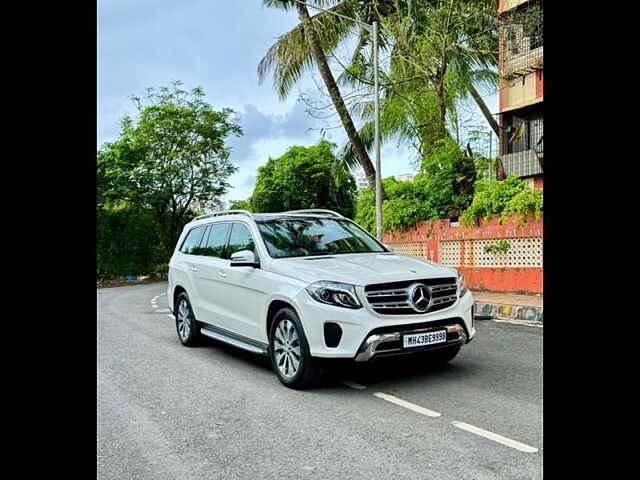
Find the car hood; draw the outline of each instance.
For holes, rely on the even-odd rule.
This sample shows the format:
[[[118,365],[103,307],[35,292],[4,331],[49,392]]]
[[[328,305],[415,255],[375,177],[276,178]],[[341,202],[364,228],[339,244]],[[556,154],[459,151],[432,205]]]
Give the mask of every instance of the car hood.
[[[276,273],[310,283],[321,280],[337,281],[361,286],[372,284],[408,280],[457,276],[456,270],[446,267],[415,257],[393,253],[362,253],[360,254],[343,254],[332,256],[303,257],[275,259],[271,262],[270,270]]]

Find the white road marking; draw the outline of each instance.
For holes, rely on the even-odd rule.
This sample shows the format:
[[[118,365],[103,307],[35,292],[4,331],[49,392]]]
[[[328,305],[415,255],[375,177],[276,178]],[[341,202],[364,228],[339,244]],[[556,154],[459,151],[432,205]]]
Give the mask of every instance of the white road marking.
[[[167,295],[167,293],[165,292],[159,295],[158,296],[158,297]]]
[[[440,417],[441,415],[439,412],[433,411],[398,398],[381,392],[375,392],[374,396],[406,408],[421,414],[431,417]]]
[[[173,319],[174,318],[173,314],[167,314],[167,316]]]
[[[519,325],[523,325],[533,327],[543,328],[543,325],[539,323],[535,322],[530,322],[519,320],[511,320],[491,319],[495,322],[502,323],[506,323]]]
[[[363,390],[367,388],[366,386],[361,385],[357,383],[346,380],[341,380],[340,382],[341,384],[353,389],[359,390]]]
[[[152,304],[153,309],[154,308],[158,308],[158,305],[154,304]]]
[[[166,308],[162,308],[164,309],[158,309],[157,312],[160,313],[169,313],[170,311],[170,309]]]
[[[534,453],[538,451],[538,449],[522,443],[494,433],[466,423],[454,421],[451,423],[456,427],[494,441],[509,447],[528,453]]]

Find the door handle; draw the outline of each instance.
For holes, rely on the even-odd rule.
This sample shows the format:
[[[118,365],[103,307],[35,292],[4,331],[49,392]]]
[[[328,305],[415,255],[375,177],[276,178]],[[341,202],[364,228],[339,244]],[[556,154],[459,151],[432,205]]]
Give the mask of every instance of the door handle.
[[[219,272],[218,270],[218,275],[223,278],[226,278],[227,276],[228,275],[224,272],[220,270]]]
[[[197,272],[198,270],[198,268],[192,265],[191,267],[191,271],[193,272]]]

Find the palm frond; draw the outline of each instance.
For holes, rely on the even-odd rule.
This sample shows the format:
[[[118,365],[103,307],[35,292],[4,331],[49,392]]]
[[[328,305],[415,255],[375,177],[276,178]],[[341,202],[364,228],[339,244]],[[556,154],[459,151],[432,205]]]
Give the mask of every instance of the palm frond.
[[[265,56],[260,62],[257,69],[260,84],[268,74],[273,74],[274,85],[281,99],[286,98],[301,76],[315,65],[310,45],[306,38],[302,23],[289,32],[279,37],[276,43],[270,47]],[[320,12],[311,17],[312,21],[325,54],[329,55],[335,51],[342,41],[346,39],[357,25],[354,21],[325,12]],[[327,9],[333,12],[353,18],[357,15],[357,2],[353,0],[345,0]],[[312,3],[320,6],[335,3],[327,1],[321,2],[316,0]]]

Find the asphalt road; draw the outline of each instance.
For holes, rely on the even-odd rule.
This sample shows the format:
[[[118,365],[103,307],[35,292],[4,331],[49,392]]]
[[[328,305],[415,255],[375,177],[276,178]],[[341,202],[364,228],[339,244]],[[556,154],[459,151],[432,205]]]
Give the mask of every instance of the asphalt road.
[[[489,321],[478,321],[478,335],[448,366],[437,368],[405,361],[348,369],[330,376],[314,390],[295,391],[280,385],[267,360],[212,340],[197,348],[182,347],[177,338],[174,321],[168,314],[164,283],[98,290],[98,479],[337,479],[542,479],[542,328]]]

